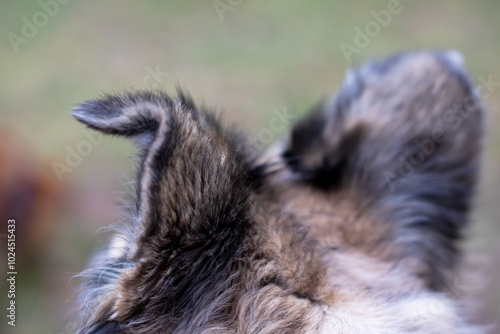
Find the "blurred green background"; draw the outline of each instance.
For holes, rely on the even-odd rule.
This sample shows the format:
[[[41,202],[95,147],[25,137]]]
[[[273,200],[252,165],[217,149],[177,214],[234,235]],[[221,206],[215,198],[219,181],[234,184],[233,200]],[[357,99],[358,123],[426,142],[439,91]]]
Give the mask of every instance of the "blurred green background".
[[[85,267],[92,250],[105,244],[107,234],[95,232],[120,218],[115,201],[127,188],[126,182],[132,178],[134,149],[124,140],[107,137],[100,143],[85,146],[85,129],[68,115],[73,105],[102,93],[132,88],[163,88],[172,93],[178,84],[189,91],[198,102],[220,110],[227,123],[235,123],[252,135],[269,125],[273,109],[284,109],[301,116],[320,99],[326,98],[338,88],[347,68],[370,58],[408,49],[431,48],[461,50],[474,79],[491,77],[494,82],[500,82],[500,19],[500,1],[401,1],[398,14],[393,14],[385,25],[371,32],[373,36],[348,59],[341,50],[341,42],[355,45],[356,28],[363,30],[375,19],[371,11],[387,10],[389,1],[253,1],[248,0],[166,1],[40,1],[1,1],[0,9],[0,216],[2,220],[0,264],[5,268],[6,256],[5,226],[7,218],[14,215],[17,220],[17,327],[9,328],[2,310],[0,333],[74,333],[74,324],[69,316],[78,280],[70,278]],[[477,316],[478,321],[500,324],[500,224],[497,220],[500,215],[500,88],[497,84],[484,102],[489,108],[485,160],[480,188],[466,246],[482,265],[478,286],[481,308]],[[53,169],[54,162],[64,163],[71,150],[87,153],[58,179]],[[1,279],[0,309],[6,307],[5,279]]]

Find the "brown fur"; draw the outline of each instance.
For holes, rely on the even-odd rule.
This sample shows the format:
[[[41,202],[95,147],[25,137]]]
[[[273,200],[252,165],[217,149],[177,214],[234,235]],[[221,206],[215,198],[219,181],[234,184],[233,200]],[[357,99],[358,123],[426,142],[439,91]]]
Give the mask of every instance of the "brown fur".
[[[306,119],[296,125],[288,137],[257,158],[247,151],[245,141],[233,132],[223,129],[209,113],[199,111],[190,99],[182,94],[175,100],[162,93],[137,92],[86,102],[73,111],[76,118],[94,129],[134,139],[142,151],[135,197],[129,224],[119,228],[107,252],[97,258],[95,266],[84,273],[87,278],[83,294],[81,333],[476,333],[484,332],[481,328],[468,324],[460,302],[453,297],[453,280],[460,258],[457,242],[466,223],[476,178],[482,131],[482,112],[457,53],[418,52],[399,55],[382,61],[372,62],[349,73],[343,86],[332,103],[320,106]]]

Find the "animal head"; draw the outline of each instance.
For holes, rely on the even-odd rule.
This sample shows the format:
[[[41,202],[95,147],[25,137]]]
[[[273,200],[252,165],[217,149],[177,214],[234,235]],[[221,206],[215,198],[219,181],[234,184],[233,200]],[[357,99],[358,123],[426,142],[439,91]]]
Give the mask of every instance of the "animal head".
[[[258,156],[249,149],[245,138],[222,126],[213,115],[197,108],[191,99],[182,93],[175,99],[161,92],[132,92],[85,102],[73,110],[74,117],[95,130],[132,139],[138,145],[140,160],[130,222],[119,228],[107,251],[98,256],[93,267],[85,272],[87,277],[82,298],[81,333],[387,333],[478,333],[482,330],[468,323],[459,302],[453,296],[453,279],[460,261],[458,242],[466,225],[477,175],[482,135],[482,111],[458,52],[413,52],[370,63],[350,71],[334,99],[315,108],[308,117],[297,123],[284,139]]]

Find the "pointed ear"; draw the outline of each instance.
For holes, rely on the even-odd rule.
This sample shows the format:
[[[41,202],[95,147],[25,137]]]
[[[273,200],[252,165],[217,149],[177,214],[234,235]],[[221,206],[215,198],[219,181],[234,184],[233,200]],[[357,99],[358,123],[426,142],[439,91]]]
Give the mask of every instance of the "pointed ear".
[[[73,114],[77,119],[91,127],[105,133],[120,135],[136,139],[143,150],[138,176],[137,209],[130,249],[124,260],[134,265],[121,273],[119,281],[111,288],[118,297],[112,308],[111,320],[124,321],[138,311],[150,312],[143,309],[153,298],[158,302],[149,307],[162,307],[152,313],[175,317],[180,310],[202,307],[202,295],[214,291],[209,287],[215,282],[224,281],[233,259],[238,256],[245,231],[249,223],[248,200],[250,189],[243,163],[244,157],[233,140],[210,115],[199,113],[183,94],[177,101],[161,93],[138,92],[124,95],[106,96],[102,99],[86,102],[76,108]],[[161,296],[155,295],[159,290],[161,286]]]
[[[169,242],[182,243],[193,245],[202,241],[212,233],[219,232],[230,225],[238,225],[243,218],[239,216],[248,194],[246,175],[242,165],[243,157],[234,149],[234,145],[211,116],[198,113],[191,100],[184,95],[177,101],[161,93],[138,92],[121,95],[115,95],[85,102],[74,109],[73,116],[90,127],[105,133],[130,137],[135,140],[144,151],[139,173],[138,208],[138,220],[134,240],[135,252],[129,254],[129,258],[138,258],[147,249],[153,249]],[[146,242],[149,247],[143,247]]]
[[[163,119],[169,117],[169,110],[179,107],[179,103],[176,104],[173,100],[151,92],[143,91],[134,93],[118,95],[106,95],[100,99],[87,101],[79,105],[73,110],[72,115],[79,121],[94,129],[106,134],[126,136],[136,140],[136,144],[141,148],[145,149],[149,148]]]
[[[395,234],[386,237],[403,250],[403,257],[419,257],[428,268],[427,276],[431,287],[437,288],[444,284],[444,273],[452,268],[457,258],[457,242],[466,223],[475,185],[481,148],[483,112],[462,62],[456,52],[419,52],[399,55],[382,61],[374,61],[349,73],[342,87],[332,102],[317,109],[309,118],[294,127],[283,154],[290,167],[299,178],[318,187],[331,191],[348,188],[365,207],[370,207],[371,216],[383,216]]]

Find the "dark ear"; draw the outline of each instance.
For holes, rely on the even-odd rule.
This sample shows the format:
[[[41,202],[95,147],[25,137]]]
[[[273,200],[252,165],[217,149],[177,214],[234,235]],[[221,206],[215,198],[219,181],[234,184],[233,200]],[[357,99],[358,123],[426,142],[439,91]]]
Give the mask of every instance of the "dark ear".
[[[136,234],[137,250],[128,258],[138,258],[144,250],[140,244],[146,242],[151,249],[151,237],[164,243],[171,239],[179,243],[194,244],[205,240],[206,235],[199,235],[226,228],[225,224],[237,224],[239,212],[248,192],[245,172],[242,167],[243,157],[235,149],[235,145],[225,135],[212,117],[197,112],[191,104],[184,103],[185,97],[175,101],[162,93],[139,92],[129,94],[110,96],[97,100],[87,101],[74,109],[73,116],[90,127],[105,133],[129,137],[135,140],[143,151],[139,176],[137,229]]]
[[[367,215],[380,216],[389,224],[393,234],[385,237],[401,248],[402,256],[419,257],[429,269],[426,274],[432,287],[437,288],[444,284],[444,272],[452,268],[457,258],[456,243],[466,222],[476,181],[482,136],[482,111],[459,54],[455,52],[420,52],[400,55],[386,60],[373,62],[349,72],[342,87],[332,102],[319,108],[307,119],[296,125],[290,136],[284,155],[290,167],[298,177],[313,185],[332,192],[344,189],[351,190],[364,209],[369,208]]]
[[[199,113],[184,95],[175,100],[162,93],[138,92],[124,95],[106,96],[101,99],[86,102],[76,108],[73,114],[78,120],[97,130],[134,139],[142,150],[142,156],[138,176],[137,196],[138,200],[130,249],[123,257],[133,265],[122,272],[119,280],[110,293],[117,297],[110,309],[102,314],[112,314],[112,320],[123,321],[138,313],[161,314],[167,318],[173,319],[186,310],[204,306],[202,300],[205,293],[211,293],[211,283],[223,279],[228,272],[232,260],[238,256],[241,242],[248,223],[248,197],[250,190],[243,164],[244,157],[233,140],[211,116]]]

